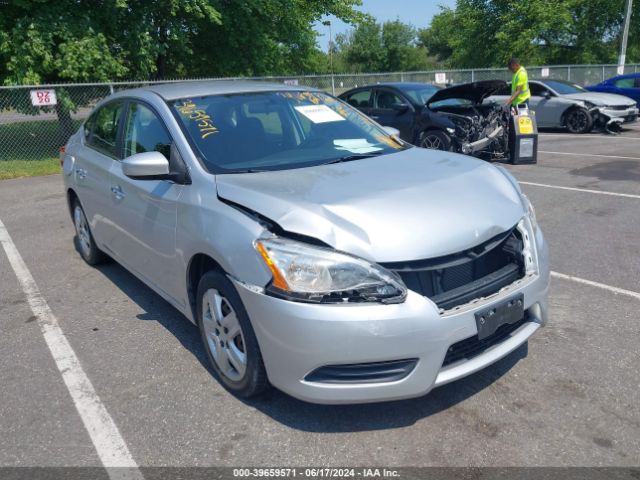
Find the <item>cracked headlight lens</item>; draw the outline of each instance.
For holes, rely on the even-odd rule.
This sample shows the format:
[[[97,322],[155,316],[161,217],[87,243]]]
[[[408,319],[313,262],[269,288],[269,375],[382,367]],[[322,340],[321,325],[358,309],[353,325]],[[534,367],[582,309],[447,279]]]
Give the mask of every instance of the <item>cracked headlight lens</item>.
[[[363,259],[329,249],[279,237],[274,237],[258,240],[253,244],[272,274],[274,280],[266,287],[269,293],[292,300],[326,303],[359,302],[371,302],[396,303],[404,301],[407,291],[401,280],[393,273]]]

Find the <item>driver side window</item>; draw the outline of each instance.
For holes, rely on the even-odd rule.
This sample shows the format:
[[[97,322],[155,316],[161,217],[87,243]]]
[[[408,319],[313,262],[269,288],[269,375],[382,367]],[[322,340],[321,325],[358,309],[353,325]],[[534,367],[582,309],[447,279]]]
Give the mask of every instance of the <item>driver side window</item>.
[[[390,91],[384,90],[378,90],[376,97],[376,108],[386,110],[391,110],[394,104],[403,103],[407,103],[400,96]]]
[[[531,95],[534,96],[540,97],[541,96],[546,92],[550,93],[548,89],[539,84],[534,83],[530,83],[530,87]]]
[[[138,153],[157,151],[161,153],[169,160],[171,160],[171,139],[163,124],[153,111],[144,105],[137,103],[130,103],[124,131],[124,146],[123,155],[125,158]]]

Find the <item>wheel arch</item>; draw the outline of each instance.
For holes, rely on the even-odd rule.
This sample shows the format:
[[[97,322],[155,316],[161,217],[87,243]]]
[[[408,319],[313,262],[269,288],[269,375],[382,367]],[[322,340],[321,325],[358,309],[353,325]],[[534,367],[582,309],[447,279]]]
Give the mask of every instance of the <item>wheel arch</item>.
[[[189,260],[186,273],[186,278],[187,294],[190,310],[192,314],[193,321],[197,323],[197,291],[200,280],[205,273],[214,270],[227,275],[227,273],[218,261],[208,254],[204,253],[195,253]]]
[[[79,198],[77,194],[73,188],[68,188],[66,194],[67,204],[70,215],[73,219],[73,204],[75,200],[79,200],[77,201],[80,202]]]

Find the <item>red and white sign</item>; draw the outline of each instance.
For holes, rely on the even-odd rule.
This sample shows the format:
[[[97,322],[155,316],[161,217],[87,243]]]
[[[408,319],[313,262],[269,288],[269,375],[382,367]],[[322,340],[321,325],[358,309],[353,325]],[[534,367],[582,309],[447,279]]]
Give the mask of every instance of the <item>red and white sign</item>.
[[[299,84],[299,83],[298,79],[288,79],[283,81],[284,84],[290,86],[298,86]]]
[[[446,73],[436,73],[435,76],[435,83],[438,84],[447,84]]]
[[[41,90],[31,90],[30,93],[31,98],[31,102],[33,106],[52,106],[57,104],[57,100],[55,90],[51,89],[43,89]]]

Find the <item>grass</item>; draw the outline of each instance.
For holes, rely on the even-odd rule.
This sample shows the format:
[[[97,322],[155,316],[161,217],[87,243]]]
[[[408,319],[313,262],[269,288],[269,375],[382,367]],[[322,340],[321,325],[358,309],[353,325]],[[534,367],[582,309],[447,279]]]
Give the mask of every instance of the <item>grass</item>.
[[[58,158],[48,158],[40,160],[4,160],[0,161],[0,180],[3,180],[22,177],[40,176],[60,173],[61,170]]]
[[[34,120],[32,121],[0,124],[0,180],[22,177],[48,175],[60,172],[58,157],[58,150],[61,145],[59,123],[55,120]],[[75,127],[79,126],[80,121],[75,121]]]

